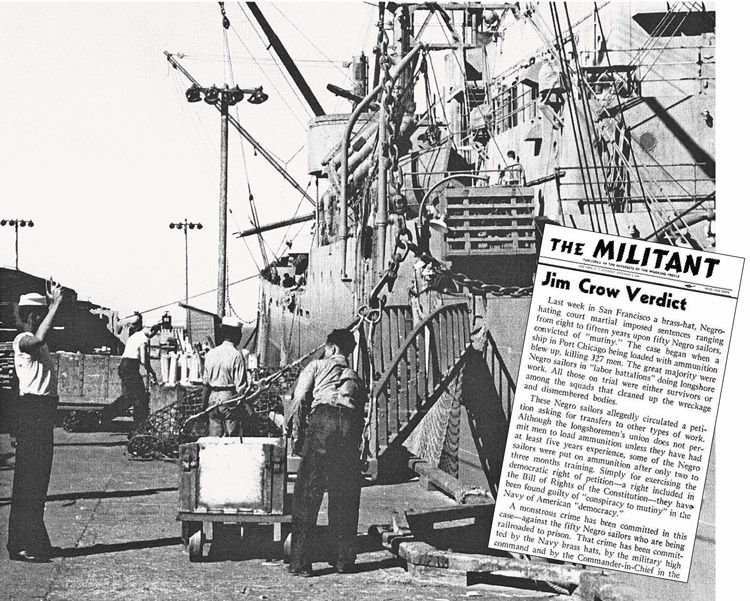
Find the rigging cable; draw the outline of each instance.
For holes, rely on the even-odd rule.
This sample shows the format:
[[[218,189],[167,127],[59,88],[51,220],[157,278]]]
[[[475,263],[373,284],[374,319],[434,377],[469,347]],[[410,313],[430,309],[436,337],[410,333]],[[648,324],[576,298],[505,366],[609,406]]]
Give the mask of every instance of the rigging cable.
[[[258,227],[260,222],[256,204],[253,201],[253,197],[247,165],[247,159],[245,151],[245,141],[242,137],[240,140],[240,148],[242,156],[242,162],[244,170],[253,224]],[[235,81],[232,60],[227,31],[230,25],[222,6],[223,22],[224,28],[223,35],[225,58],[225,71],[228,71],[230,85],[235,86]],[[258,239],[264,267],[268,266],[268,260],[264,241],[260,233]],[[239,106],[234,106],[233,108],[236,120],[239,122]],[[245,246],[249,249],[247,241],[243,239]],[[235,219],[235,225],[239,228],[236,218]]]
[[[586,129],[596,181],[596,187],[599,197],[602,198],[602,188],[599,171],[600,170],[597,158],[598,154],[595,148],[596,129],[593,124],[593,118],[588,95],[584,85],[585,79],[580,65],[577,45],[573,31],[573,27],[570,18],[567,2],[563,4],[565,11],[571,42],[575,64],[575,74],[582,100],[584,121]],[[616,234],[620,234],[617,216],[614,210],[614,201],[610,189],[605,186],[604,190],[607,194],[611,211]],[[606,233],[609,233],[604,207],[602,207],[602,217],[604,221]]]
[[[648,212],[652,227],[656,230],[657,226],[654,220],[654,215],[659,218],[660,224],[668,222],[668,217],[662,214],[661,202],[668,204],[672,210],[676,210],[671,200],[658,181],[655,181],[647,169],[644,173],[649,177],[652,184],[656,186],[664,197],[664,201],[657,200],[644,186],[641,172],[638,168],[636,156],[631,150],[632,165],[618,144],[614,143],[608,138],[609,142],[623,164],[628,171],[633,171],[639,183],[645,206]],[[651,51],[656,39],[670,27],[672,27],[675,17],[674,12],[677,8],[671,7],[669,12],[663,17],[654,30],[654,35],[646,46],[640,49],[630,61],[629,65],[635,65],[640,57]],[[619,99],[619,95],[614,94],[617,100],[619,112],[621,116],[621,123],[615,125],[616,134],[625,135],[628,130],[623,117],[623,107]],[[674,183],[689,195],[690,193],[685,187],[672,176],[670,172],[665,170],[667,174]],[[645,150],[636,137],[635,142],[644,153],[658,163],[649,152]],[[602,102],[607,102],[614,92],[614,87],[610,87],[607,95],[602,98]],[[595,16],[599,20],[600,28],[603,31],[599,14],[599,8],[595,5]],[[605,53],[609,67],[611,68],[611,62],[608,49]],[[690,233],[692,227],[683,220],[680,220]],[[659,57],[669,44],[669,40],[660,54]],[[681,27],[686,15],[677,27]],[[683,234],[678,235],[685,241]],[[657,212],[652,214],[652,209]]]
[[[571,116],[571,124],[576,150],[581,171],[582,185],[586,199],[586,204],[591,227],[592,231],[601,231],[597,213],[597,223],[595,224],[591,209],[591,200],[589,197],[589,190],[586,184],[585,172],[583,170],[583,158],[581,154],[581,147],[575,126],[575,113],[571,98],[570,84],[565,69],[565,65],[564,50],[562,42],[562,35],[558,33],[554,10],[554,4],[550,3],[550,8],[555,38],[557,45],[557,57],[560,64],[560,71],[568,98],[567,104],[569,112]]]
[[[353,83],[353,81],[349,73],[348,73],[332,60],[311,40],[297,27],[295,23],[290,20],[274,3],[269,3],[287,22],[291,24],[294,29],[327,60],[326,61],[336,68],[341,73],[347,78],[350,83]]]
[[[285,104],[294,118],[300,125],[304,127],[305,123],[297,114],[297,113],[286,100],[285,94],[282,94],[273,82],[272,78],[268,75],[260,63],[257,65],[271,87],[276,93],[277,97]],[[254,56],[252,52],[239,34],[236,28],[232,27],[232,30],[250,57]],[[279,65],[273,57],[269,62],[277,67]],[[253,24],[248,15],[244,14],[246,18],[252,26]],[[242,5],[239,5],[241,10],[244,12]]]
[[[224,10],[223,3],[221,3],[223,19],[223,36],[225,59],[225,82],[228,78],[231,85],[235,85],[235,81],[227,30],[231,27]],[[252,214],[254,218],[256,227],[259,223],[259,219],[256,206],[252,200],[253,198],[247,167],[247,159],[245,154],[244,141],[242,138],[240,144],[250,204]],[[265,241],[259,233],[258,238],[259,247],[261,252],[264,267],[268,266],[268,259],[265,247]],[[230,297],[229,286],[225,286],[225,295],[226,302],[231,311],[236,316],[240,317],[232,304]],[[243,238],[243,242],[257,270],[261,270],[250,248],[248,241]],[[224,263],[226,271],[225,276],[225,281],[229,280],[229,261],[225,259]],[[235,223],[235,227],[239,230],[239,224],[235,215],[230,207],[229,212]],[[237,119],[239,122],[239,110],[235,105],[234,110]],[[229,74],[229,78],[226,77],[227,71]]]
[[[636,162],[635,154],[632,151],[632,144],[631,146],[631,155],[634,165],[634,169],[641,191],[644,202],[652,228],[655,232],[657,228],[651,208],[650,203],[647,199],[647,197],[640,171]],[[612,65],[606,38],[605,39],[604,29],[602,24],[598,6],[594,2],[594,14],[598,23],[600,35],[605,49],[604,55],[607,61],[607,65],[611,69]],[[621,119],[622,124],[625,125],[624,120],[624,110],[618,94],[615,94]],[[627,162],[624,156],[624,152],[621,152],[620,160],[627,166]],[[618,146],[616,152],[621,150]],[[631,196],[631,207],[632,205],[632,194]],[[617,145],[612,142],[613,146]]]
[[[270,45],[266,46],[264,42],[264,45],[274,61],[274,63],[279,70],[283,78],[302,107],[308,117],[312,117],[313,115],[309,106],[301,96],[299,91],[296,85],[289,81],[289,77],[285,69],[281,67],[273,54],[269,51]],[[263,44],[263,38],[251,18],[245,11],[244,5],[240,4],[239,7],[261,42]]]
[[[290,230],[293,225],[288,225],[286,231],[281,242],[275,254],[278,256],[280,255],[283,247],[286,242],[286,239]],[[298,215],[299,211],[305,196],[303,195],[300,199],[292,217],[292,219]],[[302,224],[299,229],[295,235],[292,239],[292,241],[296,238],[305,226]],[[312,175],[305,189],[306,192],[309,188],[312,182]]]
[[[184,297],[177,299],[177,300],[148,309],[139,311],[141,314],[145,314],[172,306],[184,301]],[[216,292],[217,288],[216,287],[199,293],[190,295],[187,299],[190,300]],[[258,274],[254,274],[228,284],[228,286],[231,286],[245,282],[260,276],[259,272]]]
[[[175,56],[182,59],[192,59],[207,62],[222,62],[224,59],[223,55],[212,53],[177,53]],[[239,57],[234,59],[234,63],[247,63],[269,65],[275,65],[274,59],[270,58],[260,58],[250,56],[246,57]],[[327,60],[315,59],[295,59],[295,63],[308,64],[316,68],[332,68]],[[236,29],[233,25],[229,28],[236,33]],[[339,62],[343,63],[347,61],[342,60]]]

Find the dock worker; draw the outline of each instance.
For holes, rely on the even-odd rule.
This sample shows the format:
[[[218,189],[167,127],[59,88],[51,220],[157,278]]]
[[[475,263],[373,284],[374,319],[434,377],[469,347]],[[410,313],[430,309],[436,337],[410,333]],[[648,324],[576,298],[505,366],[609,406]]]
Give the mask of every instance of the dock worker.
[[[310,407],[309,419],[301,454],[301,460],[294,491],[291,550],[289,572],[303,576],[312,576],[311,556],[313,544],[313,535],[324,491],[328,489],[328,521],[336,546],[336,556],[330,561],[338,573],[352,572],[355,563],[361,480],[360,446],[364,422],[366,392],[362,381],[354,370],[349,368],[347,358],[355,348],[355,338],[348,329],[335,329],[327,337],[324,358],[310,362],[300,374],[291,400],[284,409],[284,422],[287,426],[299,408]]]
[[[238,348],[242,335],[242,323],[234,317],[224,317],[221,322],[220,333],[223,341],[205,355],[204,372],[203,404],[204,408],[226,401],[244,393],[247,387],[247,377],[245,359]],[[208,436],[241,436],[241,421],[237,407],[218,406],[209,413]]]
[[[16,430],[16,459],[9,520],[7,549],[11,560],[31,562],[47,562],[54,553],[44,521],[44,511],[53,458],[53,429],[58,398],[57,377],[47,341],[63,299],[63,288],[51,279],[46,284],[46,295],[35,293],[24,294],[19,298],[18,309],[22,330],[13,341],[14,363],[19,385]]]
[[[149,348],[149,341],[160,329],[160,325],[144,327],[141,314],[136,314],[135,320],[130,327],[130,335],[127,339],[118,369],[118,373],[121,383],[121,396],[101,412],[102,419],[110,419],[122,413],[129,407],[133,407],[133,424],[136,425],[146,420],[149,415],[149,398],[140,369],[143,366],[151,384],[157,384],[156,374],[151,364]]]

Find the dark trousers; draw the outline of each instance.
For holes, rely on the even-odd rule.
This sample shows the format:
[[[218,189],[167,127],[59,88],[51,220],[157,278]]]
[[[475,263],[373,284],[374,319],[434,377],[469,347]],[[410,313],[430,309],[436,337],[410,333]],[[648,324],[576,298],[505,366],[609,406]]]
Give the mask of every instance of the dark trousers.
[[[18,398],[16,417],[16,457],[8,532],[7,548],[10,554],[26,551],[34,555],[42,555],[49,552],[50,540],[44,522],[44,511],[53,458],[53,428],[58,398],[32,395],[25,395]]]
[[[121,382],[121,396],[102,411],[102,418],[110,419],[124,414],[129,407],[133,407],[133,424],[136,425],[146,420],[149,415],[149,398],[145,386],[143,377],[140,372],[140,362],[136,359],[123,358],[118,368],[118,372]]]
[[[295,487],[292,520],[292,535],[290,568],[294,571],[309,570],[311,565],[314,531],[324,491],[328,489],[328,520],[336,550],[335,562],[337,568],[349,568],[354,564],[356,557],[356,544],[361,486],[360,445],[363,426],[363,419],[353,410],[326,405],[316,406],[310,416]]]

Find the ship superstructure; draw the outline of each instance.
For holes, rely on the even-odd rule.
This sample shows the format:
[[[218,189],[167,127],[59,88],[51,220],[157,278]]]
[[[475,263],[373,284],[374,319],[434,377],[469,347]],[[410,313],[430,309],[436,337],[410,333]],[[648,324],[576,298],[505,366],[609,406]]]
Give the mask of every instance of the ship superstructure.
[[[460,374],[471,368],[470,333],[481,326],[487,332],[482,359],[485,371],[496,369],[491,390],[507,423],[512,404],[513,378],[518,368],[539,239],[547,222],[695,248],[712,249],[715,202],[714,120],[715,11],[695,3],[468,3],[379,3],[375,56],[356,55],[351,63],[353,85],[348,91],[329,84],[328,90],[351,101],[352,112],[326,115],[256,4],[246,3],[316,115],[308,126],[308,173],[317,179],[313,213],[243,232],[246,236],[291,223],[313,221],[311,247],[296,246],[262,271],[256,339],[259,362],[265,367],[289,364],[317,347],[331,328],[350,325],[359,332],[360,345],[354,362],[371,387],[370,456],[374,464],[386,450],[406,446],[455,463],[459,456],[485,472],[478,480],[492,488],[499,466],[488,467],[486,444],[495,445],[502,456],[503,425],[482,435],[479,414],[460,420],[471,404]],[[227,116],[227,120],[266,157],[257,141]],[[479,450],[457,448],[457,439],[474,441]],[[492,422],[498,413],[488,406],[486,416]]]
[[[703,249],[714,246],[715,168],[714,151],[715,13],[703,5],[651,3],[564,4],[560,3],[381,4],[375,58],[354,57],[354,90],[332,90],[352,100],[352,113],[318,116],[309,126],[309,172],[319,177],[321,193],[315,212],[313,242],[309,253],[293,253],[273,270],[294,273],[305,282],[286,289],[268,276],[261,285],[257,347],[262,364],[285,364],[317,346],[330,329],[370,315],[385,316],[392,333],[380,322],[364,356],[378,355],[380,364],[360,365],[370,381],[382,377],[399,353],[412,327],[444,306],[465,302],[468,328],[485,323],[511,384],[518,367],[539,238],[546,222]],[[466,450],[466,463],[483,464],[474,451]]]

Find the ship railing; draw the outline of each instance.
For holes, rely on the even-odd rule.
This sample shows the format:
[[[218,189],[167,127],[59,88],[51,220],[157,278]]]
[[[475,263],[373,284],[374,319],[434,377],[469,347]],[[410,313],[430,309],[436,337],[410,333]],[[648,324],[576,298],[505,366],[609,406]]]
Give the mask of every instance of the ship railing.
[[[629,193],[623,189],[623,195],[619,200],[629,203],[648,203],[658,199],[667,192],[669,201],[693,200],[699,197],[707,195],[715,190],[715,181],[705,173],[708,163],[671,163],[669,164],[641,164],[638,168],[643,177],[643,185],[647,195]],[[560,196],[562,201],[578,201],[598,203],[609,203],[604,186],[612,186],[614,177],[621,177],[622,173],[616,174],[618,167],[598,166],[587,168],[578,167],[559,167],[566,172],[566,177],[560,180]],[[593,174],[588,179],[599,180],[602,184],[604,197],[592,200],[580,195],[584,181],[583,172]],[[629,181],[625,179],[623,188],[629,187],[640,193],[640,186],[637,181]]]
[[[409,175],[415,177],[418,181],[422,181],[426,178],[433,177],[437,179],[449,176],[459,176],[463,174],[470,176],[480,176],[487,177],[490,181],[472,180],[467,179],[463,185],[466,187],[484,187],[498,185],[502,185],[496,183],[500,178],[504,168],[502,167],[498,169],[490,169],[454,170],[450,171],[444,170],[418,171],[411,171]],[[407,185],[405,180],[405,185],[401,187],[403,191],[407,191],[415,194],[424,193],[425,186],[411,186]],[[458,183],[462,183],[459,178]]]
[[[500,478],[516,391],[516,385],[494,339],[488,329],[482,327],[473,333],[473,349],[468,353],[461,381],[461,397],[467,422],[473,438],[477,454],[476,458],[484,473],[491,494],[497,497],[497,484]]]
[[[515,394],[516,390],[516,384],[506,364],[492,335],[488,330],[486,334],[482,350],[483,356],[486,362],[496,390],[500,403],[500,411],[503,417],[509,422],[512,414]]]
[[[360,375],[369,389],[372,381],[378,379],[391,361],[406,337],[413,327],[412,308],[408,305],[388,305],[380,309],[379,319],[371,326],[368,321],[359,320],[355,331],[358,341],[353,358],[352,366]]]
[[[471,345],[468,304],[462,302],[445,305],[432,312],[416,325],[403,340],[381,373],[376,373],[371,395],[366,427],[369,440],[369,460],[377,462],[384,452],[394,446],[403,443],[429,410],[447,389],[459,372]]]

